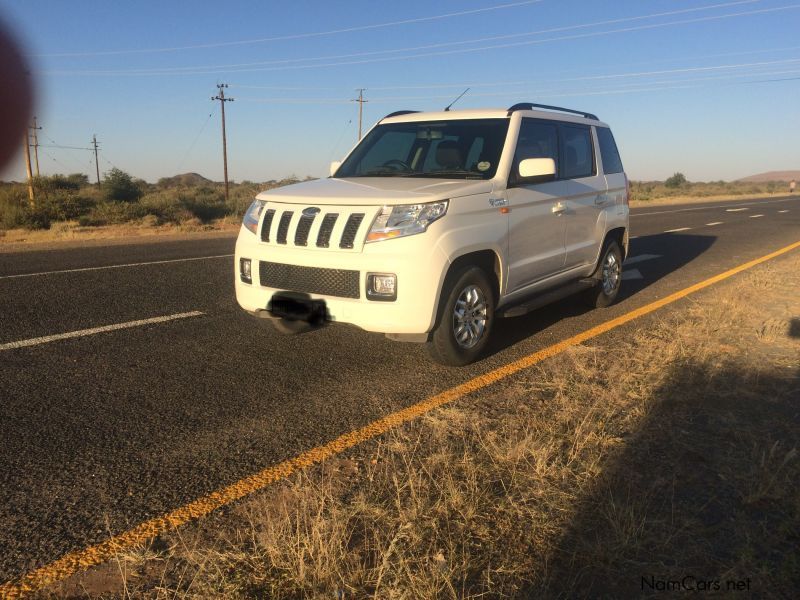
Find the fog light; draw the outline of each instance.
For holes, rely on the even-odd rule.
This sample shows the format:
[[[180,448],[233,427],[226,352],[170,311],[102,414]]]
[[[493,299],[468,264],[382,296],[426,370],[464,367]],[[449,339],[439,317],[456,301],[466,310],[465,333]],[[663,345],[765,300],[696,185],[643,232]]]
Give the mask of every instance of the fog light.
[[[252,283],[251,266],[251,259],[245,258],[240,258],[240,277],[243,282],[248,283]]]
[[[367,298],[373,300],[392,301],[397,299],[397,279],[395,274],[367,273]]]

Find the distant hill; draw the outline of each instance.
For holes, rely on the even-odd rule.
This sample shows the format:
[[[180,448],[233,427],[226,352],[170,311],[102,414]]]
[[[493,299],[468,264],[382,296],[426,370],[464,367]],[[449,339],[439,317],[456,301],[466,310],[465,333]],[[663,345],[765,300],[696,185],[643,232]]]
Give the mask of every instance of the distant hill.
[[[793,180],[800,181],[800,170],[788,170],[786,171],[772,171],[758,174],[736,180],[740,182],[746,182],[757,183],[773,181],[780,181],[787,182]]]
[[[214,183],[213,182],[197,173],[191,172],[163,178],[158,180],[158,185],[162,187],[191,186],[196,186]]]

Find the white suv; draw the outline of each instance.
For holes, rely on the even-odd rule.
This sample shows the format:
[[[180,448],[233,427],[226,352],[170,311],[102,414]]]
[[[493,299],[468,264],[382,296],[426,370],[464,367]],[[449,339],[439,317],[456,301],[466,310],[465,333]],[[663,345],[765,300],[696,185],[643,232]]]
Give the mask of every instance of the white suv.
[[[258,316],[272,319],[279,331],[298,332],[332,321],[349,323],[395,340],[425,342],[435,361],[460,366],[477,360],[486,346],[495,318],[515,316],[580,291],[593,306],[602,307],[613,302],[620,288],[622,263],[628,250],[628,183],[611,130],[593,115],[567,109],[526,103],[506,109],[392,113],[375,125],[342,163],[333,163],[330,178],[300,183],[259,194],[245,215],[235,249],[236,297],[242,308]]]

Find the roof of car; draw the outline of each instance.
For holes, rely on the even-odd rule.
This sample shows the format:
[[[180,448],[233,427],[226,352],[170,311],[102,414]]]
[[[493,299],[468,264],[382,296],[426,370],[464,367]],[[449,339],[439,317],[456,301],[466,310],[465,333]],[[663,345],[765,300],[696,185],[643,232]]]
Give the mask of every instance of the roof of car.
[[[511,110],[507,109],[493,108],[495,109],[469,109],[431,112],[399,111],[383,118],[379,123],[394,123],[445,120],[470,119],[488,119],[509,118],[510,114],[519,112],[525,117],[607,126],[597,119],[590,119],[579,115],[562,112],[558,112],[554,110],[518,109]]]

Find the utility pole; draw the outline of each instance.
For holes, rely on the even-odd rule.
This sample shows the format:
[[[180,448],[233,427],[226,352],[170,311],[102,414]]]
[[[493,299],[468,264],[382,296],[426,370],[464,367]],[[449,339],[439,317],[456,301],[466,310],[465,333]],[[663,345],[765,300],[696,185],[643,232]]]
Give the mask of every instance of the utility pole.
[[[37,125],[37,119],[34,115],[33,120],[33,124],[30,128],[33,132],[33,146],[34,150],[35,164],[36,176],[39,177],[40,173],[38,155],[38,136],[37,131],[42,129],[42,127]]]
[[[93,134],[93,145],[95,158],[97,183],[98,187],[101,187],[99,170],[98,151],[98,144],[96,138],[96,134]]]
[[[232,101],[235,99],[231,98],[226,98],[223,90],[229,86],[226,84],[216,84],[219,91],[217,96],[210,98],[214,101],[219,100],[221,105],[222,132],[223,146],[224,175],[225,187],[225,196],[226,204],[229,200],[229,183],[228,178],[227,155],[226,129],[225,112],[225,102]]]
[[[369,101],[363,98],[363,93],[365,90],[365,88],[360,88],[355,91],[359,91],[359,97],[350,101],[359,102],[359,116],[358,137],[359,142],[362,137],[362,124],[363,104]]]
[[[26,127],[25,136],[25,158],[28,186],[29,202],[31,207],[35,207],[34,187],[33,189],[31,164],[30,147],[30,140],[29,129]]]

